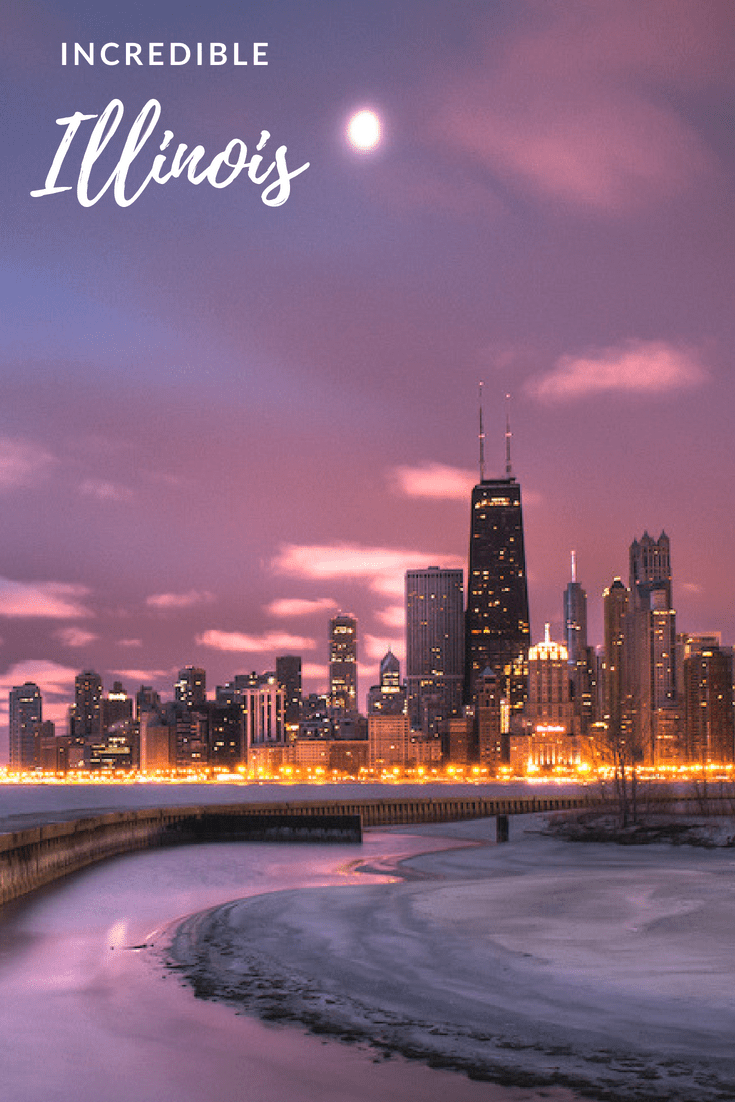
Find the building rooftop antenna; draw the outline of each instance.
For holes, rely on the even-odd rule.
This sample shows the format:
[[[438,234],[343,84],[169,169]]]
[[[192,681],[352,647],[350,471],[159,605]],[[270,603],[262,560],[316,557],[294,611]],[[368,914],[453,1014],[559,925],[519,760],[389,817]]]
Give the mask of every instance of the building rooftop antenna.
[[[571,581],[575,584],[577,580],[576,573],[576,551],[572,549],[571,554]]]
[[[485,436],[483,424],[483,383],[479,382],[479,459],[480,480],[482,483],[485,479],[485,469],[484,448]]]
[[[506,428],[505,435],[506,457],[506,477],[512,478],[511,448],[511,437],[509,404],[511,395],[506,393]]]

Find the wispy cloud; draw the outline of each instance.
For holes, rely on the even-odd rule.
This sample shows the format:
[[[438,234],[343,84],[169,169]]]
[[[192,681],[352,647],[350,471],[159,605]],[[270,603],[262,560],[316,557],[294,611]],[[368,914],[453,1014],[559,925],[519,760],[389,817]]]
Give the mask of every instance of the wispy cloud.
[[[138,682],[142,684],[149,684],[165,678],[170,679],[172,683],[175,671],[171,670],[150,668],[149,669],[133,668],[122,668],[109,670],[115,677],[131,683]]]
[[[331,598],[304,599],[300,598],[286,598],[272,601],[267,607],[267,611],[274,616],[286,618],[305,616],[337,609],[339,604]]]
[[[211,603],[214,599],[214,595],[208,591],[191,590],[183,593],[176,593],[170,592],[151,595],[146,598],[146,605],[157,610],[174,610],[192,607],[200,604]]]
[[[707,374],[695,353],[662,341],[629,340],[618,346],[605,348],[575,357],[567,356],[560,358],[551,372],[529,379],[526,385],[528,392],[541,401],[553,402],[575,400],[596,394],[616,392],[650,396],[696,387],[705,381]]]
[[[118,646],[129,648],[140,648],[143,644],[141,638],[125,638],[117,641]]]
[[[725,78],[729,36],[728,5],[707,6],[674,0],[651,11],[636,0],[619,0],[613,5],[592,0],[574,0],[559,6],[533,0],[523,6],[527,14],[504,35],[494,32],[476,45],[482,59],[448,76],[441,107],[434,116],[434,133],[499,180],[590,209],[614,213],[677,195],[715,171],[714,158],[670,93]]]
[[[29,486],[43,479],[56,462],[55,457],[42,447],[33,443],[0,435],[0,492]]]
[[[311,545],[284,544],[272,565],[277,573],[301,578],[320,580],[334,579],[363,580],[372,591],[395,597],[404,595],[405,572],[410,569],[419,569],[431,565],[441,565],[447,567],[462,567],[463,561],[457,556],[449,556],[439,553],[350,544]]]
[[[101,479],[85,479],[80,486],[80,492],[86,496],[90,496],[102,502],[123,503],[131,501],[134,497],[133,491],[124,486]]]
[[[21,618],[26,617],[60,619],[80,618],[90,616],[91,612],[81,603],[81,599],[89,594],[88,588],[82,585],[68,583],[50,582],[20,583],[0,577],[0,616]]]
[[[79,648],[84,647],[96,640],[99,636],[92,632],[83,630],[73,626],[62,629],[57,632],[57,636],[64,645],[71,648]]]
[[[196,640],[198,644],[221,651],[251,653],[300,651],[313,649],[315,645],[314,641],[307,637],[292,635],[286,633],[268,632],[257,635],[235,632],[229,632],[210,629],[198,635]]]
[[[477,474],[471,471],[436,463],[428,463],[417,467],[397,466],[392,473],[395,486],[399,492],[411,497],[421,497],[433,499],[447,499],[467,502],[473,485],[477,480]]]

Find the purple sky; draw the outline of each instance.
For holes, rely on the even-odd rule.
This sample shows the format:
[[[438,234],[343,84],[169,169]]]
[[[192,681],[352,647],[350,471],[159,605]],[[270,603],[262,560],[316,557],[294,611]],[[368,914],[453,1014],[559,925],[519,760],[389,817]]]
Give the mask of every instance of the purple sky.
[[[403,657],[402,594],[406,567],[464,564],[469,526],[468,490],[477,474],[477,383],[484,380],[488,474],[503,473],[504,393],[512,393],[514,470],[523,488],[533,639],[549,619],[557,637],[572,547],[589,597],[591,643],[601,642],[601,592],[617,573],[627,579],[627,545],[644,531],[670,534],[679,629],[716,631],[735,643],[733,376],[735,237],[735,14],[730,0],[605,0],[451,3],[446,0],[320,2],[101,3],[97,0],[5,0],[0,11],[0,68],[3,74],[0,467],[0,693],[29,678],[42,685],[48,718],[62,719],[76,672],[90,666],[134,692],[143,679],[168,695],[181,664],[204,665],[211,688],[239,672],[272,667],[276,653],[302,653],[308,690],[325,687],[327,619],[339,608],[360,618],[362,691],[377,679],[377,662],[389,645]],[[113,170],[133,120],[151,97],[161,103],[161,120],[129,173],[129,192],[143,180],[168,128],[177,144],[205,146],[204,166],[237,137],[253,151],[263,129],[272,134],[263,156],[285,144],[289,170],[307,163],[282,206],[268,206],[246,172],[224,189],[180,179],[150,184],[131,206],[117,206],[111,189],[89,208],[77,201],[77,177],[92,122],[83,123],[58,177],[64,193],[38,197],[64,129],[54,120],[123,102],[124,118],[89,178],[95,194]],[[61,42],[185,42],[267,42],[267,66],[61,67]],[[385,141],[374,153],[357,153],[344,140],[347,118],[365,105],[382,115]]]

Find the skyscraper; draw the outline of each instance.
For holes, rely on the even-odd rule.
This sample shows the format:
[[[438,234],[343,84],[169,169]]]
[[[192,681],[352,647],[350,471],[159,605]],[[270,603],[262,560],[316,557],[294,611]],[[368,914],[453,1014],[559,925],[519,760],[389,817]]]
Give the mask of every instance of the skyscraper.
[[[39,764],[38,745],[38,731],[42,721],[42,699],[39,686],[32,682],[27,682],[20,686],[13,687],[9,694],[9,724],[10,764],[12,769],[30,769]]]
[[[593,720],[595,711],[592,690],[592,666],[595,658],[587,643],[587,595],[581,584],[577,581],[576,570],[576,552],[571,552],[571,579],[564,592],[564,611],[565,639],[568,656],[568,671],[572,689],[572,701],[576,724],[577,733],[587,733],[589,725]]]
[[[333,707],[348,712],[357,712],[357,619],[350,615],[340,614],[330,619],[329,652],[330,702]]]
[[[103,689],[102,680],[99,674],[92,670],[84,670],[75,677],[75,703],[72,709],[72,736],[79,742],[87,742],[100,739],[102,734],[102,693]]]
[[[527,657],[530,641],[529,613],[520,486],[512,474],[510,455],[510,428],[506,425],[506,477],[501,479],[486,479],[484,467],[484,435],[480,413],[480,481],[472,490],[468,583],[465,641],[465,700],[470,703],[475,696],[477,679],[487,667],[505,679],[511,711],[520,709],[525,701]]]
[[[406,575],[406,627],[408,708],[412,728],[437,735],[441,722],[460,711],[462,700],[464,638],[463,571],[432,566],[427,569],[408,571]]]
[[[605,590],[603,598],[604,622],[603,712],[610,742],[614,744],[623,738],[627,729],[626,699],[627,685],[626,639],[629,608],[629,591],[617,576],[610,587]]]
[[[204,669],[191,666],[179,670],[177,681],[175,685],[175,702],[188,708],[192,708],[206,701],[206,674]]]
[[[668,726],[669,713],[676,704],[675,655],[676,632],[675,613],[672,607],[672,588],[669,538],[664,531],[656,541],[645,531],[640,541],[634,540],[630,548],[630,604],[627,636],[629,677],[629,693],[632,734],[638,752],[643,759],[651,763],[657,760],[656,744],[659,718]]]
[[[276,656],[276,678],[279,685],[283,688],[285,696],[285,721],[288,726],[297,727],[301,718],[302,696],[302,661],[300,656],[292,655]]]

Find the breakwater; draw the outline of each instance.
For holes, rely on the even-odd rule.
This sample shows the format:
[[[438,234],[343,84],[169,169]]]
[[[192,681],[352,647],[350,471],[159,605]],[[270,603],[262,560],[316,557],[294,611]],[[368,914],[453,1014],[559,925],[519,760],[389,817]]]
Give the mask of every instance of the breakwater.
[[[55,880],[109,857],[154,847],[215,840],[360,841],[362,828],[497,817],[499,841],[507,837],[508,816],[591,806],[599,801],[585,796],[572,797],[496,799],[468,797],[267,802],[260,804],[203,805],[117,812],[42,825],[29,829],[0,835],[0,904],[11,901]]]

